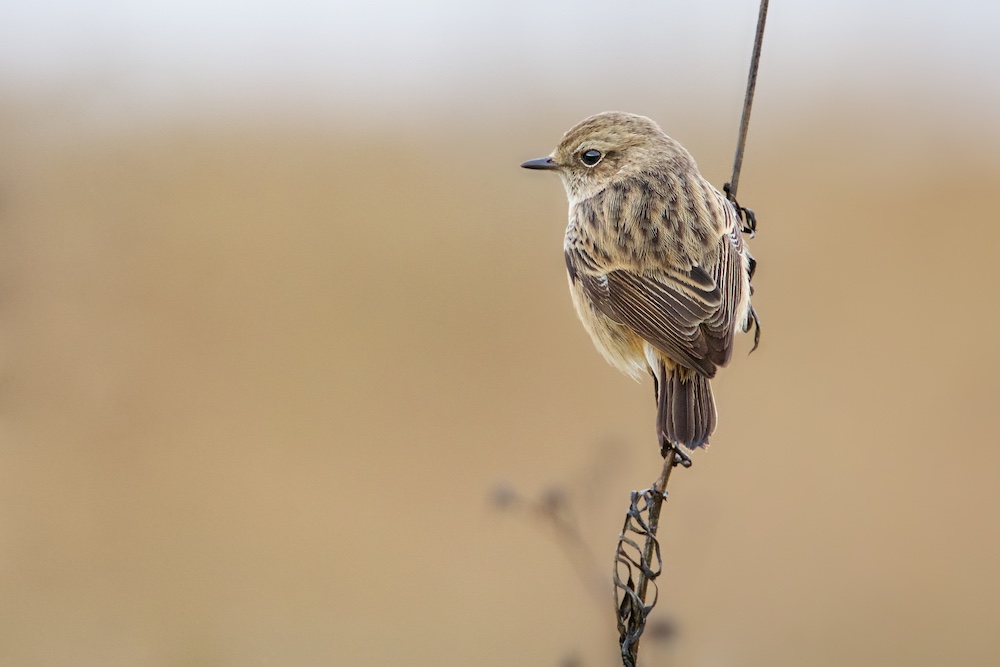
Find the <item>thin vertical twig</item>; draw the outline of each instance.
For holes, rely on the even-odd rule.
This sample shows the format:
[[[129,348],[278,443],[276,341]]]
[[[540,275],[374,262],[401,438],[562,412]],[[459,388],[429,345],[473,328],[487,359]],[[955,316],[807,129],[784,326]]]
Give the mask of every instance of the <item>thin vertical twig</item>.
[[[768,6],[768,0],[761,0],[754,44],[750,66],[744,103],[740,125],[738,141],[735,156],[732,177],[726,185],[726,193],[731,200],[735,201],[746,142],[749,121],[755,88],[761,51]]]

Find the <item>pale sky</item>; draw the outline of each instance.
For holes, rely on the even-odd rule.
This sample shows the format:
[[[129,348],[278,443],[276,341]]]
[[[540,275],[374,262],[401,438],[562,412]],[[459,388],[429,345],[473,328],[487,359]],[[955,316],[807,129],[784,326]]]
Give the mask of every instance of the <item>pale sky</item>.
[[[458,103],[492,106],[549,96],[567,104],[595,100],[598,108],[623,95],[663,95],[673,90],[734,99],[741,95],[758,6],[757,0],[702,0],[646,2],[599,2],[524,0],[483,3],[456,0],[345,2],[199,0],[125,1],[34,0],[0,7],[0,96],[44,96],[81,88],[102,99],[124,104],[137,113],[191,103],[227,107],[307,104],[336,113],[444,111]],[[1000,107],[1000,4],[989,0],[906,2],[882,0],[774,0],[771,4],[760,85],[793,96],[808,96],[836,84],[877,90],[905,84],[937,99],[957,96],[959,105]]]

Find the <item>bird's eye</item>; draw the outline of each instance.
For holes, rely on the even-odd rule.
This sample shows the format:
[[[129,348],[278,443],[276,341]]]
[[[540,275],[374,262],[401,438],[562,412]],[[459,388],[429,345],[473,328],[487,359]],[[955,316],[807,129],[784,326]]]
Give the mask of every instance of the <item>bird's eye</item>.
[[[599,151],[595,149],[590,149],[585,151],[580,155],[580,159],[583,164],[589,167],[592,167],[599,163],[603,157],[603,154]]]

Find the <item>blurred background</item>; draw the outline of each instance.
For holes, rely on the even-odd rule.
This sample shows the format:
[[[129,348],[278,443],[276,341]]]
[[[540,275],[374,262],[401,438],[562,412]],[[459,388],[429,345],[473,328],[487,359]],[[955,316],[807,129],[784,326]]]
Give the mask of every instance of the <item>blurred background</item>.
[[[634,383],[602,362],[571,310],[561,250],[566,205],[559,179],[517,169],[519,162],[549,153],[567,128],[592,113],[614,108],[650,115],[695,155],[705,175],[719,187],[729,176],[757,10],[754,0],[643,3],[553,2],[95,2],[41,1],[0,6],[0,664],[25,666],[486,665],[616,665],[609,568],[630,490],[648,487],[659,473],[651,385]],[[644,642],[640,658],[663,665],[983,665],[1000,663],[1000,478],[998,474],[1000,173],[1000,11],[993,2],[908,3],[843,0],[772,4],[739,198],[758,215],[756,305],[764,326],[761,348],[749,358],[746,339],[715,385],[721,420],[711,448],[673,478],[661,532],[667,563],[655,616],[677,628],[671,639]],[[575,517],[583,544],[566,550],[529,505],[539,501]],[[496,507],[495,488],[520,503]]]

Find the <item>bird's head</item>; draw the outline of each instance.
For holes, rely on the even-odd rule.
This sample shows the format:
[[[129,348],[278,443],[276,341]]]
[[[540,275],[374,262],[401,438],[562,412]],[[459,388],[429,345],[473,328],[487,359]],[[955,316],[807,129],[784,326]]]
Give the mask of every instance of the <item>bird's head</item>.
[[[599,192],[615,179],[624,176],[667,169],[685,168],[694,164],[692,158],[681,145],[666,136],[655,122],[646,117],[622,112],[612,111],[598,114],[585,119],[568,131],[551,155],[522,163],[523,168],[556,171],[562,179],[571,203],[584,200]]]

